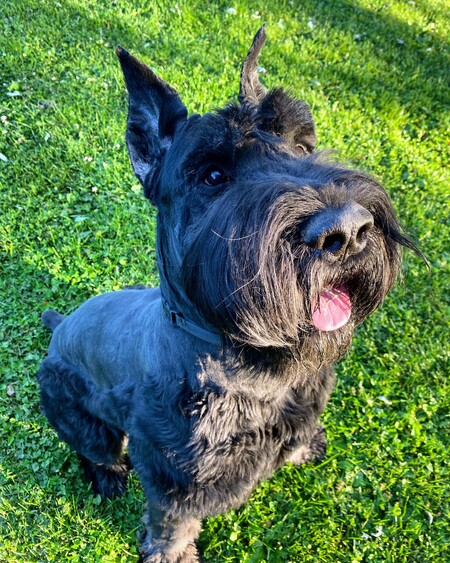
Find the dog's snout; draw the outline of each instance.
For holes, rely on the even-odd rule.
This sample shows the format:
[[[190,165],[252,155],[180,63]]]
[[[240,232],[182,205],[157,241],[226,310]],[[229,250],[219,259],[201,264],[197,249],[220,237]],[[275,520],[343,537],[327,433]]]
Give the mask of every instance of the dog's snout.
[[[373,227],[374,222],[372,214],[358,203],[351,201],[340,207],[327,208],[314,215],[301,229],[301,236],[304,243],[311,247],[324,252],[337,258],[347,258],[362,251],[366,247],[368,233]]]

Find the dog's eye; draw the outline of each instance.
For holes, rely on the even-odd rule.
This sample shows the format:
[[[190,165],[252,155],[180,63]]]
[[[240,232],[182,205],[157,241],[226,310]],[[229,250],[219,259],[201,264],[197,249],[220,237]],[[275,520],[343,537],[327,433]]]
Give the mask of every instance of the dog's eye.
[[[226,174],[220,167],[216,166],[212,166],[206,170],[206,172],[203,177],[203,181],[207,186],[213,187],[221,185],[227,182],[229,178]]]

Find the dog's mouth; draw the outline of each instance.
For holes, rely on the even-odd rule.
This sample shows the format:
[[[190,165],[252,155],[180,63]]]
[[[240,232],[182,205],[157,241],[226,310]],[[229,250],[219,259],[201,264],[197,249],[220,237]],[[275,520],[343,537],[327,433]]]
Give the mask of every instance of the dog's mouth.
[[[315,328],[322,331],[333,331],[338,329],[345,325],[349,320],[351,315],[352,309],[351,301],[348,289],[345,285],[326,287],[321,293],[318,298],[314,298],[312,302],[312,323]]]

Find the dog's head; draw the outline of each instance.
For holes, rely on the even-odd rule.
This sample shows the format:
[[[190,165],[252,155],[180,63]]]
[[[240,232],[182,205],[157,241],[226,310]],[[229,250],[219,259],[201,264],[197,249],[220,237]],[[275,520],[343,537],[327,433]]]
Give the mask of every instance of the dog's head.
[[[190,116],[175,90],[120,47],[117,51],[124,73],[129,94],[129,112],[126,138],[133,167],[148,197],[159,209],[158,240],[159,264],[164,292],[185,315],[224,332],[236,341],[257,348],[297,347],[314,340],[318,348],[330,348],[334,357],[349,343],[354,327],[379,305],[397,278],[401,260],[400,245],[418,250],[402,232],[387,194],[381,186],[366,174],[343,167],[323,155],[313,153],[316,141],[313,120],[307,104],[294,98],[281,89],[266,91],[258,80],[257,63],[265,38],[264,26],[256,36],[242,68],[239,100],[214,113]]]

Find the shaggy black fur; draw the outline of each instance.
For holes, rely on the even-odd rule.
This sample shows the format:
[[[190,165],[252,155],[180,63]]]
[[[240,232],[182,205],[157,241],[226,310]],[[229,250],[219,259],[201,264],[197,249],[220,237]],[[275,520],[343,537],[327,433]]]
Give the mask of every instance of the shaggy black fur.
[[[54,331],[49,351],[38,374],[43,409],[59,436],[77,451],[94,490],[106,497],[123,493],[132,464],[142,481],[148,503],[146,533],[141,546],[142,562],[198,562],[195,544],[202,518],[241,505],[257,484],[286,462],[298,464],[322,459],[326,449],[325,431],[318,421],[335,383],[332,365],[348,350],[354,329],[381,303],[398,276],[401,259],[400,245],[418,250],[401,230],[387,194],[373,178],[335,163],[325,154],[312,154],[315,144],[314,126],[308,106],[280,89],[267,92],[257,80],[257,60],[265,39],[264,27],[258,33],[242,69],[239,103],[210,114],[189,116],[176,92],[124,49],[117,49],[129,92],[127,140],[131,162],[148,198],[158,206],[157,243],[161,288],[138,287],[93,298],[67,317],[53,311],[44,312],[43,323]],[[334,314],[343,303],[346,308],[342,322],[325,323],[322,313],[327,297]],[[128,439],[129,458],[123,454]]]

